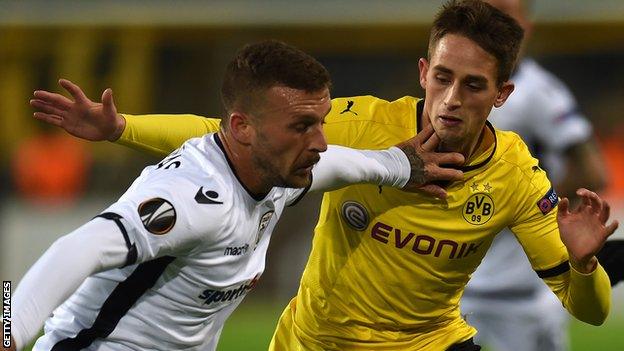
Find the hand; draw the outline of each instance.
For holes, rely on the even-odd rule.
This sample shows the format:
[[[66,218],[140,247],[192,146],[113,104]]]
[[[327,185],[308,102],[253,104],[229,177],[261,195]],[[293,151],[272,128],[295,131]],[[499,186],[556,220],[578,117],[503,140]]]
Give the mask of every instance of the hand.
[[[81,88],[68,80],[60,79],[59,84],[70,93],[74,101],[60,94],[39,90],[34,92],[34,99],[30,99],[30,105],[38,111],[33,114],[34,118],[62,128],[73,136],[92,141],[100,141],[104,140],[115,141],[120,137],[125,127],[125,119],[118,114],[113,99],[111,88],[105,90],[102,95],[102,103],[96,103],[87,98]]]
[[[458,166],[463,164],[465,160],[464,156],[459,153],[439,153],[435,151],[440,141],[439,137],[435,134],[433,128],[429,125],[422,130],[419,134],[412,138],[397,145],[407,156],[411,165],[411,172],[410,179],[403,189],[410,191],[421,191],[439,198],[446,198],[447,194],[445,188],[433,182],[440,181],[457,181],[463,179],[463,172],[459,170],[447,167],[454,165]]]
[[[610,206],[595,193],[586,189],[582,188],[575,192],[582,199],[582,203],[572,212],[569,211],[569,201],[566,197],[560,201],[557,217],[561,238],[568,251],[571,266],[576,270],[582,273],[591,273],[595,268],[597,261],[595,257],[604,244],[606,240],[618,228],[618,222],[614,220],[611,224],[606,225],[610,215]]]

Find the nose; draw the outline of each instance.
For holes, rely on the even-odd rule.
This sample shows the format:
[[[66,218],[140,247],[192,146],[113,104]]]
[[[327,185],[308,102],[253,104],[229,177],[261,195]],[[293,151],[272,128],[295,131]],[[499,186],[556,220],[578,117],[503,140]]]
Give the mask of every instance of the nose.
[[[327,149],[327,143],[325,134],[323,130],[322,125],[319,125],[310,136],[311,138],[309,147],[311,151],[318,152],[325,152]]]
[[[461,106],[460,88],[460,84],[458,82],[454,82],[453,84],[448,87],[445,97],[443,101],[447,109],[452,110],[457,108]]]

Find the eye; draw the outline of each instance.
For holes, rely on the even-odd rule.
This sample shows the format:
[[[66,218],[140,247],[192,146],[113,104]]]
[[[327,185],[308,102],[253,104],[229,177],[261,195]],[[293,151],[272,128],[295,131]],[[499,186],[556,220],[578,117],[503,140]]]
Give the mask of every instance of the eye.
[[[474,91],[478,91],[483,89],[483,87],[479,84],[473,83],[469,83],[468,85],[469,89],[473,90]]]
[[[300,133],[303,133],[307,131],[310,126],[309,124],[305,123],[298,123],[293,126],[293,128],[294,130]]]
[[[448,84],[450,83],[450,79],[444,76],[438,75],[436,75],[435,78],[439,83],[444,84]]]

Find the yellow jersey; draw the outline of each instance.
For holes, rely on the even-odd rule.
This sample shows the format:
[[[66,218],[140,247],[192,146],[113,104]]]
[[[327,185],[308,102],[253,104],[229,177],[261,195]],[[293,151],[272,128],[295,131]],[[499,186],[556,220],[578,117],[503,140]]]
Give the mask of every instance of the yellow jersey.
[[[297,294],[282,316],[270,348],[278,350],[443,350],[455,343],[469,339],[477,332],[460,316],[459,301],[466,283],[484,256],[495,235],[509,226],[523,247],[533,267],[557,295],[572,314],[582,318],[603,315],[608,311],[596,309],[592,300],[600,299],[600,306],[609,306],[610,288],[608,277],[600,265],[592,274],[583,275],[570,269],[566,249],[560,239],[556,217],[557,196],[546,175],[519,136],[512,132],[496,130],[487,123],[495,138],[492,145],[470,159],[463,168],[465,180],[447,185],[448,197],[442,201],[419,193],[409,193],[393,188],[368,185],[354,185],[325,193],[309,259]],[[371,96],[335,98],[324,126],[328,143],[363,149],[384,149],[414,136],[419,130],[424,100],[409,96],[390,102]],[[195,132],[206,126],[203,133],[191,134],[162,121],[152,121],[150,129],[134,124],[139,117],[128,116],[128,126],[122,136],[122,143],[137,145],[135,140],[156,140],[157,129],[167,125],[168,140],[152,143],[151,148],[165,151],[181,144],[185,139],[211,131],[216,120],[194,117],[184,119]]]

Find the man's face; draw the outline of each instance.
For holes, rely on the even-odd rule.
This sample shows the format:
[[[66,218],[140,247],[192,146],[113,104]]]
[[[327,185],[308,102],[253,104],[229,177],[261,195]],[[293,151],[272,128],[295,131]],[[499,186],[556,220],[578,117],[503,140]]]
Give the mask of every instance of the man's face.
[[[440,138],[442,147],[450,151],[469,152],[474,145],[482,130],[486,120],[493,106],[501,106],[513,89],[513,84],[506,82],[499,88],[496,83],[497,75],[497,60],[473,41],[465,37],[454,34],[448,34],[441,38],[431,53],[431,63],[422,58],[419,63],[420,73],[420,83],[426,94],[424,115],[433,126],[436,133]]]
[[[325,89],[311,93],[283,86],[275,86],[268,89],[264,94],[265,100],[254,117],[254,124],[255,136],[252,142],[252,159],[256,168],[262,172],[262,177],[268,180],[275,186],[299,188],[306,187],[310,181],[312,167],[320,158],[319,153],[326,151],[327,145],[322,126],[324,119],[331,107],[329,90]]]

